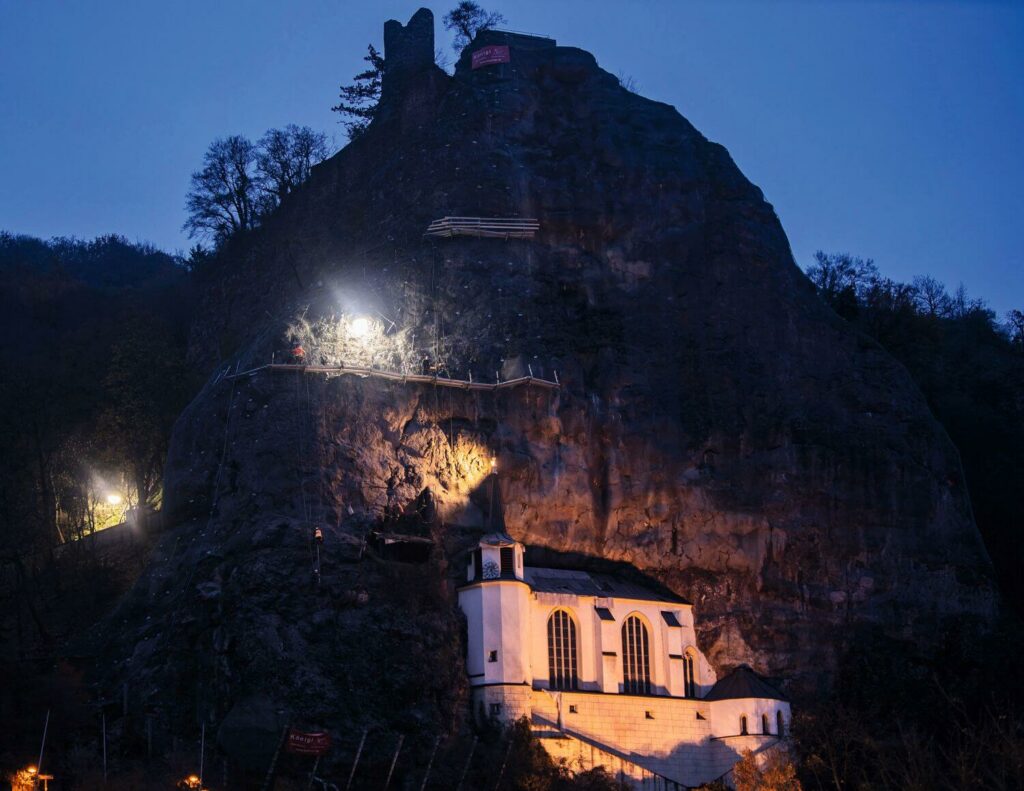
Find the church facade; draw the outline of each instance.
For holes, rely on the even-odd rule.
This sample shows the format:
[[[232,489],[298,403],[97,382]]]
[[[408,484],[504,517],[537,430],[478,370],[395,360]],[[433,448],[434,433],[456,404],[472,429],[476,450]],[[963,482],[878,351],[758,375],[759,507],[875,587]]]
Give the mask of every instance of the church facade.
[[[692,787],[726,775],[745,749],[760,754],[783,743],[790,722],[790,706],[781,693],[745,666],[720,679],[697,647],[692,605],[682,598],[606,574],[524,566],[524,547],[503,533],[485,536],[470,556],[466,583],[459,588],[459,604],[467,619],[467,666],[475,717],[509,722],[525,716],[549,753],[578,771],[599,765],[639,785]]]

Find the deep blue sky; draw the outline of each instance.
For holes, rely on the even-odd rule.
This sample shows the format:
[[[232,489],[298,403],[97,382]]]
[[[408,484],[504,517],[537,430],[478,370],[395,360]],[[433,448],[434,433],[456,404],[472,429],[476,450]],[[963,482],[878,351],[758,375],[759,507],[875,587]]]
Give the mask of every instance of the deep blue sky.
[[[954,288],[961,281],[1001,313],[1024,301],[1024,3],[608,2],[604,0],[494,0],[483,4],[504,11],[511,29],[543,33],[593,52],[604,69],[633,75],[644,95],[672,104],[708,137],[723,144],[776,208],[802,266],[818,248],[873,257],[885,274],[902,280],[928,272]],[[0,0],[0,228],[42,236],[120,233],[173,250],[190,246],[180,229],[189,177],[212,138],[238,132],[257,138],[265,129],[293,122],[312,126],[344,140],[331,107],[339,84],[358,70],[368,41],[380,44],[386,18],[407,19],[421,3],[320,0],[85,1]],[[437,22],[454,0],[433,7]]]

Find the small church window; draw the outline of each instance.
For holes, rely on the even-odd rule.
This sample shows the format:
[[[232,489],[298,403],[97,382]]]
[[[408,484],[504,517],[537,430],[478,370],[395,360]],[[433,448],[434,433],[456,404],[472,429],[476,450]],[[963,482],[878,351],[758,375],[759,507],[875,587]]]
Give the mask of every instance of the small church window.
[[[492,717],[500,715],[501,711],[501,703],[490,703],[490,713]]]
[[[504,547],[500,549],[500,569],[501,577],[515,577],[514,564],[514,549],[511,547]]]
[[[576,626],[571,616],[564,610],[554,610],[548,621],[549,682],[552,689],[568,690],[577,689],[577,659]]]
[[[696,688],[695,665],[693,653],[688,651],[683,658],[684,684],[684,696],[688,698],[696,698]]]
[[[634,615],[627,618],[622,628],[624,692],[628,694],[651,694],[649,659],[649,640],[647,628],[641,619]]]
[[[740,735],[748,735],[748,721],[746,716],[742,715],[740,718]]]
[[[481,549],[477,548],[473,553],[472,557],[473,563],[473,580],[478,580],[482,579],[482,554]]]
[[[770,734],[769,722],[767,714],[761,714],[761,732],[764,736]]]
[[[777,734],[779,738],[785,737],[785,724],[783,714],[781,710],[776,712]]]
[[[488,662],[492,663],[497,662],[498,658],[498,650],[490,650],[488,657]]]

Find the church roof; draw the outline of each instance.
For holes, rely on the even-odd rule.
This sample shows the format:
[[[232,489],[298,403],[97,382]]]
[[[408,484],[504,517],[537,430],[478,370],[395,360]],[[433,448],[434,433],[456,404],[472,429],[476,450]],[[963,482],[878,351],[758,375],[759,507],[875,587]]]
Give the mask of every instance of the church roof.
[[[703,700],[709,701],[748,698],[758,698],[763,699],[786,700],[785,696],[777,689],[746,665],[741,665],[719,680]]]
[[[582,571],[532,567],[525,567],[524,572],[524,579],[534,591],[553,593],[563,593],[581,596],[593,596],[603,598],[617,598],[664,602],[676,604],[689,604],[688,600],[666,591],[660,591],[607,574]]]
[[[483,536],[480,541],[480,545],[495,546],[511,546],[517,543],[514,539],[502,532],[494,532]]]

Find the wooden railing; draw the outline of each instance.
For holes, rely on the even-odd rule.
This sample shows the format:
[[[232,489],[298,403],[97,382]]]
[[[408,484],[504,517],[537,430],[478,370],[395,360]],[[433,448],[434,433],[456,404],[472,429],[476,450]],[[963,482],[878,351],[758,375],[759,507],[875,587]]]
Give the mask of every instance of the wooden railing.
[[[416,374],[408,374],[361,367],[344,367],[340,366],[268,364],[247,370],[224,374],[223,379],[233,379],[251,376],[263,371],[322,373],[331,376],[351,375],[363,378],[370,377],[405,383],[416,383],[460,389],[480,391],[491,391],[526,386],[554,389],[561,388],[557,378],[553,381],[530,375],[493,383],[454,379],[432,375]]]
[[[444,217],[432,222],[423,236],[444,237],[467,236],[508,239],[512,238],[525,239],[533,238],[540,226],[538,220],[530,218],[491,218],[469,217]]]

